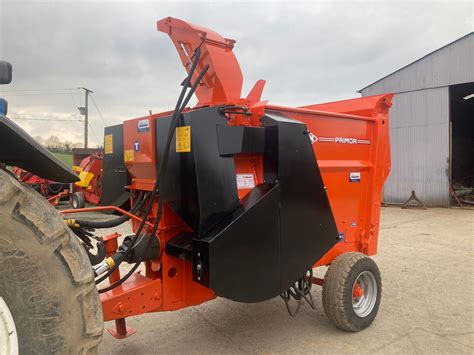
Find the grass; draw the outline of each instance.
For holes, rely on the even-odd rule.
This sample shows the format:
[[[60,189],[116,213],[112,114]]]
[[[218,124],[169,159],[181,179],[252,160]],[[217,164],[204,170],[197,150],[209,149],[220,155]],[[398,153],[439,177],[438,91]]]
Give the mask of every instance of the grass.
[[[52,154],[58,158],[60,160],[68,167],[72,167],[73,163],[72,153],[68,153],[52,152]]]

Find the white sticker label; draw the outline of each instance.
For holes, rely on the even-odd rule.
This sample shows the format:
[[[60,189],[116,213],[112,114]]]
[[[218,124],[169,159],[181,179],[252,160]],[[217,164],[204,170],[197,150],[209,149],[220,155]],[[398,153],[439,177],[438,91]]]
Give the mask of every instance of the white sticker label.
[[[360,182],[361,178],[361,176],[360,172],[350,172],[349,175],[349,182]]]
[[[238,189],[251,189],[255,187],[255,185],[254,176],[251,174],[237,174],[236,177],[237,181],[237,185]]]
[[[142,119],[144,120],[139,120],[137,123],[137,129],[139,133],[146,132],[148,132],[150,127],[149,120],[147,119]]]

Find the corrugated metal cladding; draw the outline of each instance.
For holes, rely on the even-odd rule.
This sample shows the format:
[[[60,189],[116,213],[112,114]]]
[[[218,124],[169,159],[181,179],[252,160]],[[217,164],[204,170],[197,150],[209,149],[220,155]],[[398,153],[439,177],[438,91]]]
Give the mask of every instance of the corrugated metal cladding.
[[[444,87],[399,94],[395,95],[390,114],[390,132],[392,164],[391,172],[384,187],[384,201],[389,202],[402,203],[411,196],[411,191],[415,190],[418,197],[426,204],[432,206],[449,206],[449,200],[449,97],[449,87]]]
[[[390,121],[392,169],[384,188],[384,201],[402,203],[411,195],[411,190],[415,190],[417,195],[425,204],[433,206],[449,206],[450,201],[449,188],[449,86],[462,83],[474,82],[474,32],[463,37],[441,48],[360,90],[362,96],[367,96],[390,92],[395,93],[394,103],[390,112]]]
[[[362,96],[368,96],[386,92],[390,92],[399,93],[408,91],[424,89],[470,82],[474,82],[474,33],[471,33],[466,36],[442,48],[397,71],[360,90]]]

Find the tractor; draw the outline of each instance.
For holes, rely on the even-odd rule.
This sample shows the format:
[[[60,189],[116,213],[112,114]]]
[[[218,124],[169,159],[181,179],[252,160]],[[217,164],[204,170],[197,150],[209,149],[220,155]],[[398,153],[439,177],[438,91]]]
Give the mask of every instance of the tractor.
[[[371,256],[377,253],[382,187],[390,171],[389,118],[392,94],[388,94],[299,107],[280,106],[261,99],[266,81],[258,80],[246,96],[242,96],[243,76],[233,50],[236,42],[206,28],[175,18],[167,17],[157,22],[157,29],[171,38],[186,72],[174,110],[144,115],[104,129],[104,174],[111,176],[117,187],[110,200],[125,193],[130,201],[130,209],[106,205],[58,212],[36,192],[21,184],[5,169],[0,171],[0,267],[0,353],[96,353],[102,336],[104,321],[116,321],[111,334],[123,339],[133,333],[126,325],[126,318],[150,312],[172,311],[201,304],[220,297],[243,303],[262,302],[279,296],[292,317],[305,303],[314,308],[313,285],[322,286],[322,303],[328,318],[341,330],[355,332],[365,329],[374,321],[380,305],[382,288],[380,271]],[[17,166],[49,179],[70,184],[79,179],[8,118],[3,115],[0,119],[0,161],[4,164]],[[71,218],[68,213],[109,210],[122,215],[105,221]],[[100,234],[101,229],[114,227],[128,221],[133,233],[124,237],[116,233]],[[2,82],[11,80],[11,67],[2,63]],[[324,279],[316,277],[312,269],[328,266]],[[193,107],[187,105],[194,94],[199,102]]]

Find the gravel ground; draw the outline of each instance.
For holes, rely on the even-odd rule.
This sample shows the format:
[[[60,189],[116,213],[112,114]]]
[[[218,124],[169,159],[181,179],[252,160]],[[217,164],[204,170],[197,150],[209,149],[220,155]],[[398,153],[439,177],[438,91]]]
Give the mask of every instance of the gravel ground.
[[[290,318],[280,297],[259,304],[241,304],[222,299],[217,299],[202,305],[173,312],[147,314],[127,320],[129,326],[136,328],[137,334],[123,340],[116,340],[105,331],[103,342],[100,350],[102,354],[203,353],[425,353],[474,353],[473,290],[473,278],[474,266],[473,245],[474,211],[453,209],[403,210],[396,207],[384,207],[382,211],[381,229],[378,255],[374,257],[381,270],[383,282],[383,296],[378,316],[370,328],[358,333],[345,333],[334,328],[325,316],[322,306],[320,289],[315,287],[313,293],[317,309],[312,310],[305,304],[295,318]],[[126,235],[130,231],[127,223],[118,228]],[[315,271],[321,275],[325,272],[324,267]],[[114,323],[108,322],[105,327],[112,327]]]

